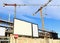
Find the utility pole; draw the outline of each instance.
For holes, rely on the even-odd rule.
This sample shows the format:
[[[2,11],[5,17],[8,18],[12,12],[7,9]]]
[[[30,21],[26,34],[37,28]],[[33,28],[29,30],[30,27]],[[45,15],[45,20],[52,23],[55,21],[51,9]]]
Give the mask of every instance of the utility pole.
[[[48,5],[50,1],[51,3],[51,0],[50,0],[46,3],[47,4],[42,5],[33,15],[37,14],[40,10],[41,21],[42,23],[42,30],[44,30],[44,19],[42,13],[42,9]]]

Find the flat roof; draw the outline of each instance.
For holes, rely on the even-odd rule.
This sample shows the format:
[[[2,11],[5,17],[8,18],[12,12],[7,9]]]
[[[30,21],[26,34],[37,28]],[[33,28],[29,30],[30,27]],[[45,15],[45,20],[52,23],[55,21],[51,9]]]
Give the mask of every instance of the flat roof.
[[[5,21],[7,20],[1,20],[0,18],[0,23],[12,24],[13,26],[13,22]]]

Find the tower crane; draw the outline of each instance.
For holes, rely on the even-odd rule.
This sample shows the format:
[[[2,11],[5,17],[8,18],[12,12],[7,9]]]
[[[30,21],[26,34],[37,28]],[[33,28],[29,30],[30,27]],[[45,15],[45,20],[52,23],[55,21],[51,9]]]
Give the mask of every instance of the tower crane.
[[[42,13],[42,9],[48,5],[50,1],[51,2],[53,0],[49,0],[49,1],[40,7],[33,15],[37,14],[40,10],[41,21],[42,23],[42,30],[44,30],[44,21]]]
[[[14,18],[16,18],[16,6],[39,6],[41,4],[10,4],[4,3],[4,6],[2,7],[9,6],[14,6],[15,10],[14,8]]]
[[[33,15],[37,14],[40,10],[41,21],[42,23],[42,28],[43,32],[42,30],[42,35],[44,38],[45,40],[49,38],[48,37],[50,37],[50,33],[49,33],[44,32],[45,28],[44,30],[44,19],[42,13],[42,9],[48,5],[52,0],[49,0],[49,1],[40,7]],[[49,36],[47,35],[49,34]],[[45,35],[43,35],[43,34],[44,34]]]
[[[14,6],[15,7],[14,12],[14,18],[16,18],[16,6],[18,5],[14,4],[7,4],[5,2],[3,7],[8,6]]]

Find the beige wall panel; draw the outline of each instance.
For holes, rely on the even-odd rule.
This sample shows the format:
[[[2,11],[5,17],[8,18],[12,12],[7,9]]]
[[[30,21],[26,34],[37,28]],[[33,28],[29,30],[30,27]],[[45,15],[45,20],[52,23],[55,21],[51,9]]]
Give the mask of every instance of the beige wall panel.
[[[60,43],[60,40],[53,40],[53,43]]]
[[[32,38],[24,37],[20,37],[17,39],[17,43],[45,43],[46,40],[41,38]],[[54,40],[56,39],[49,39],[49,43],[60,43],[60,40],[58,39]],[[10,41],[13,41],[9,43],[15,43],[15,41],[14,36],[9,36],[11,37]]]

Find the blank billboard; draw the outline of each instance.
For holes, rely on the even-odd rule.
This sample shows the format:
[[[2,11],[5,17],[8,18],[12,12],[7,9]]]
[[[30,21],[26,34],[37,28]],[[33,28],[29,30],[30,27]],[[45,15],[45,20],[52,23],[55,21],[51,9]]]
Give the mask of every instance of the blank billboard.
[[[38,25],[34,24],[33,25],[33,37],[38,37]]]
[[[22,20],[14,19],[14,34],[22,35],[27,36],[32,36],[32,32],[31,23],[27,22]]]
[[[0,27],[0,36],[5,36],[5,30],[7,30],[3,27]]]

